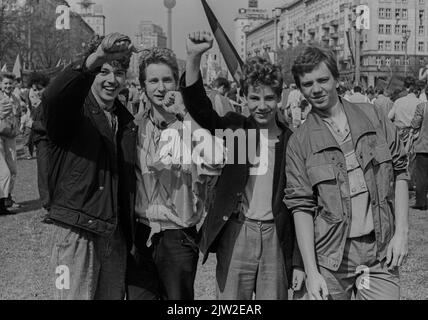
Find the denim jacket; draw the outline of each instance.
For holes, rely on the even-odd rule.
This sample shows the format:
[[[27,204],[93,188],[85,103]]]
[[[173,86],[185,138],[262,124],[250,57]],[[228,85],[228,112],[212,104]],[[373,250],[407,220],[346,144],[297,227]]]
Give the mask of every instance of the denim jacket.
[[[333,136],[318,114],[311,112],[307,120],[291,137],[288,145],[286,164],[287,185],[284,200],[288,208],[293,212],[307,212],[312,214],[314,218],[315,247],[318,264],[333,271],[338,269],[342,261],[345,243],[349,235],[351,222],[351,198],[345,157]],[[385,258],[388,245],[395,232],[395,214],[394,210],[395,180],[409,180],[407,168],[408,159],[395,127],[388,119],[371,104],[355,104],[341,100],[347,117],[358,162],[363,170],[365,179],[370,195],[377,246],[377,257],[380,261]]]

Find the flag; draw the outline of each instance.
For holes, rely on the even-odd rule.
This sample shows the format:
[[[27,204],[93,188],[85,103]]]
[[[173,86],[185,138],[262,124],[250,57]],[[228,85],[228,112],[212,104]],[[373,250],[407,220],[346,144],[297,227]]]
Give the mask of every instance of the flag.
[[[1,72],[8,72],[7,65],[8,64],[4,64],[1,70]]]
[[[224,31],[213,12],[205,0],[201,0],[206,15],[214,36],[217,42],[219,47],[227,66],[229,71],[236,82],[239,84],[242,76],[242,71],[243,63],[239,55],[231,42]]]
[[[19,53],[16,58],[16,60],[13,69],[13,73],[17,79],[18,78],[21,79],[22,77],[22,66],[21,61]]]

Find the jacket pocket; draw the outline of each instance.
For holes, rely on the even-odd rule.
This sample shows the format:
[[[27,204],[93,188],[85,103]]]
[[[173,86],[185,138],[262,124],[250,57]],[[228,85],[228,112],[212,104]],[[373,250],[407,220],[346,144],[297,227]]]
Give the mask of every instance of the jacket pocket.
[[[312,186],[318,197],[318,206],[317,210],[320,216],[325,220],[332,223],[336,223],[343,220],[343,214],[342,199],[340,189],[333,165],[329,164],[308,168],[308,175]]]

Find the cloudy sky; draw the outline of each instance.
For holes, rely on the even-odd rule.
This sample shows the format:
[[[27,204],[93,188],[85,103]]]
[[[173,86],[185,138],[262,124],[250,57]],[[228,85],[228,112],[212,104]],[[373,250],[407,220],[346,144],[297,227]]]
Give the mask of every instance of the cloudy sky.
[[[163,5],[163,0],[95,0],[94,2],[103,5],[104,11],[106,18],[106,26],[107,32],[118,31],[133,37],[136,33],[139,21],[144,20],[150,20],[162,26],[166,33],[166,10]],[[202,29],[209,30],[209,26],[206,19],[200,0],[177,0],[177,4],[173,11],[173,48],[179,57],[185,58],[185,38],[187,34],[193,31]],[[233,42],[233,20],[237,13],[239,8],[243,7],[247,7],[248,0],[207,0],[222,25]],[[266,8],[270,14],[273,7],[284,5],[288,0],[259,0],[259,8]]]

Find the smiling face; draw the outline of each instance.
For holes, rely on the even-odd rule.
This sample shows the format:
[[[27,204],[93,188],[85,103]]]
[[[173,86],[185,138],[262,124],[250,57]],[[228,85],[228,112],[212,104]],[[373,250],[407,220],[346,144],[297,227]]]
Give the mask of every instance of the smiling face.
[[[276,118],[276,114],[278,109],[278,105],[280,98],[275,93],[271,86],[261,85],[259,86],[249,86],[248,91],[247,99],[249,111],[255,120],[261,128],[272,128],[275,124]]]
[[[150,102],[155,106],[163,109],[168,112],[168,110],[164,106],[164,101],[167,93],[171,91],[175,91],[177,88],[177,84],[174,78],[173,70],[167,65],[162,63],[157,64],[151,64],[147,66],[146,71],[145,89],[146,95]]]
[[[301,91],[304,96],[316,110],[322,111],[326,111],[335,106],[338,102],[338,92],[337,94],[338,81],[334,77],[325,63],[321,62],[315,69],[308,73],[306,73],[302,76],[299,76],[300,80],[300,87]]]
[[[125,88],[126,82],[126,70],[119,67],[115,67],[111,65],[106,63],[102,67],[100,72],[96,76],[92,86],[92,90],[94,94],[98,100],[105,104],[110,104],[114,102],[118,95],[121,90]]]
[[[10,79],[6,77],[4,77],[1,83],[1,87],[2,91],[8,95],[9,95],[13,92],[14,88],[14,80]]]

